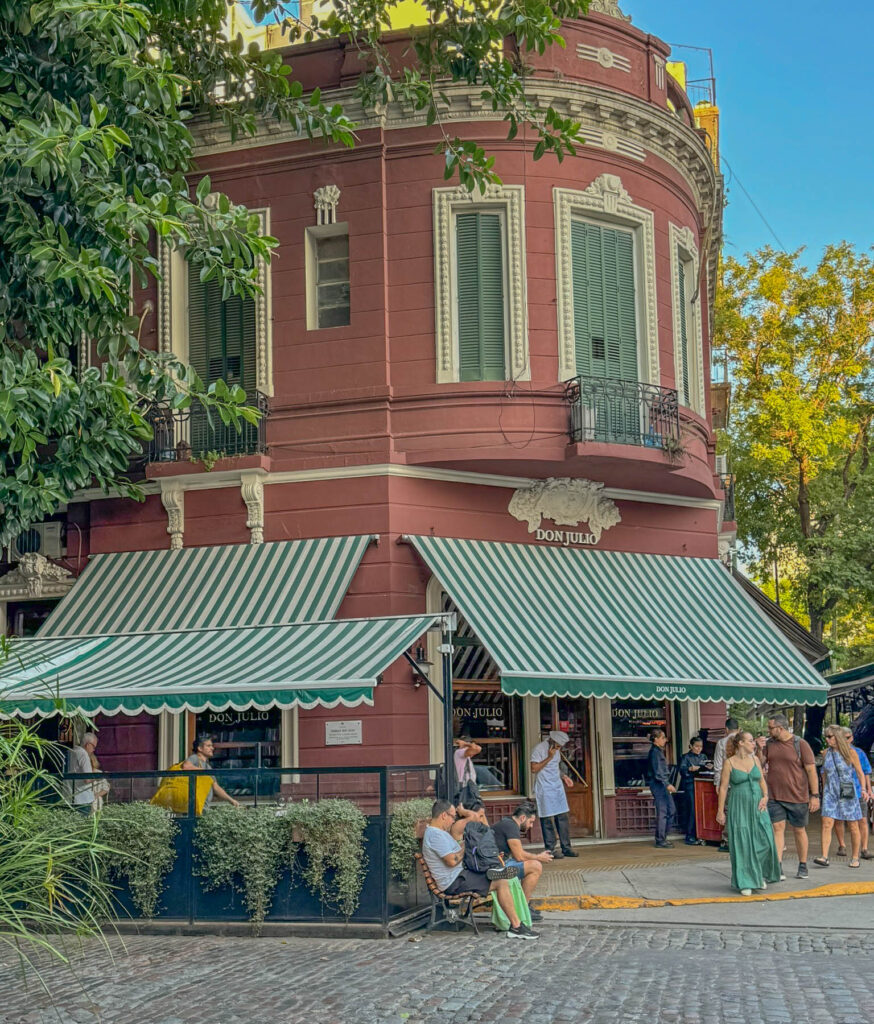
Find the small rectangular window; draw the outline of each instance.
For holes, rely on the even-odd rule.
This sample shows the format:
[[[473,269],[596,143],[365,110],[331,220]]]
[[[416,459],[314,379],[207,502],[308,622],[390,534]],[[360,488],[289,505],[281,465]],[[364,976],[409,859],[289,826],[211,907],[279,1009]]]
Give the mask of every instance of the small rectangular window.
[[[350,325],[350,293],[349,238],[345,225],[331,226],[330,234],[308,229],[308,250],[307,269],[309,282],[308,295],[308,329],[320,329]]]

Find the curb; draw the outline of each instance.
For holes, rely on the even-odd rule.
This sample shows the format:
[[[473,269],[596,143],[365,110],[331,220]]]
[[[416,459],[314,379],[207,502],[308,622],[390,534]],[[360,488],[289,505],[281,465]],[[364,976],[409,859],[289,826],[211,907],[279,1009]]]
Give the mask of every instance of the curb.
[[[836,883],[796,892],[767,892],[749,895],[654,899],[650,898],[586,894],[564,897],[534,897],[530,904],[543,911],[614,910],[733,903],[773,902],[797,899],[850,896],[874,894],[874,882]]]

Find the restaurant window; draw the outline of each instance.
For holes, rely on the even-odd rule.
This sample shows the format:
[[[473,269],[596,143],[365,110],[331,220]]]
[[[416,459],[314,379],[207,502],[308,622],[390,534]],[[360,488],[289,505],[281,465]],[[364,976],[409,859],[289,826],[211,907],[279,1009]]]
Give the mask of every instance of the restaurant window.
[[[670,717],[667,703],[660,701],[632,701],[612,701],[612,737],[615,783],[616,789],[631,788],[637,789],[646,787],[646,764],[651,744],[649,736],[652,729],[661,728],[667,733],[669,744],[665,751],[668,761],[672,761]]]
[[[253,710],[237,711],[230,709],[223,711],[207,711],[196,715],[196,736],[207,734],[214,738],[215,752],[211,765],[217,769],[279,768],[280,764],[281,710],[274,708],[266,711]],[[218,778],[220,785],[234,798],[254,796],[255,788],[252,778],[242,773]],[[279,791],[280,775],[274,774],[258,781],[258,797],[275,796]]]
[[[465,681],[456,680],[453,684],[454,718],[454,732],[456,736],[468,730],[473,740],[483,748],[475,759],[478,786],[482,792],[519,792],[519,774],[522,732],[520,699],[502,693],[499,682]]]

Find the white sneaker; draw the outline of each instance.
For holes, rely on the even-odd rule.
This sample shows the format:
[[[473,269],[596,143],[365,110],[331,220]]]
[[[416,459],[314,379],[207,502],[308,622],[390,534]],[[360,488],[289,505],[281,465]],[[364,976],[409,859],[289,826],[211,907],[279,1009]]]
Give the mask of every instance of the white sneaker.
[[[748,888],[745,888],[740,890],[740,894],[743,896],[751,896],[752,894],[752,890]]]

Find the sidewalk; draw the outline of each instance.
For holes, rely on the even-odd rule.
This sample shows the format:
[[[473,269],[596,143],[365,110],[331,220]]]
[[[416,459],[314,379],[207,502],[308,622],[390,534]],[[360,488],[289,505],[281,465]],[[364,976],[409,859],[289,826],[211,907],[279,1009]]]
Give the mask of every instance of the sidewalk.
[[[533,898],[534,905],[543,910],[611,910],[718,903],[756,902],[831,896],[850,896],[874,894],[874,861],[863,861],[860,869],[849,869],[847,857],[834,857],[834,845],[830,867],[826,869],[813,865],[813,858],[819,854],[818,835],[812,834],[808,857],[809,879],[795,879],[798,861],[790,838],[783,864],[786,881],[770,885],[766,891],[745,898],[730,887],[730,864],[728,855],[711,846],[696,847],[685,846],[680,839],[672,850],[655,849],[651,841],[577,846],[578,858],[560,860],[546,866]]]

